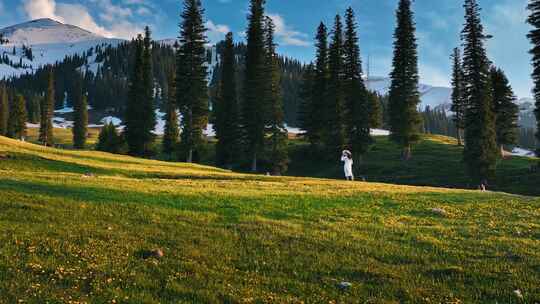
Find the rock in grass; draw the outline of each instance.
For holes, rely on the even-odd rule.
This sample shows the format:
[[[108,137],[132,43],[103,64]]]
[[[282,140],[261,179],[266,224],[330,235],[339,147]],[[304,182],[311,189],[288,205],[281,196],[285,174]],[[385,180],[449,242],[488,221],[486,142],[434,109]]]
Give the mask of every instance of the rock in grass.
[[[517,297],[520,299],[523,299],[523,295],[521,291],[519,289],[515,289],[517,290],[514,290],[514,293],[516,296]]]
[[[446,217],[449,215],[448,212],[441,208],[432,208],[431,211],[432,212],[436,214],[441,216]]]
[[[348,290],[352,287],[352,283],[344,281],[338,284],[339,289],[343,291],[347,291]]]
[[[140,253],[143,259],[148,259],[152,258],[161,259],[164,255],[164,254],[163,250],[159,249],[156,249],[152,250],[146,250]]]

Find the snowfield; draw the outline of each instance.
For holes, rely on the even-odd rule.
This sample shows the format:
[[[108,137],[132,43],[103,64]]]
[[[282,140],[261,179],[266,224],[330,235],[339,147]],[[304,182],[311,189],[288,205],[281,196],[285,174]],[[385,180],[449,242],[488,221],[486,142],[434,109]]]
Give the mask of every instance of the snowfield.
[[[512,150],[512,155],[516,156],[529,157],[535,157],[535,152],[517,147]]]

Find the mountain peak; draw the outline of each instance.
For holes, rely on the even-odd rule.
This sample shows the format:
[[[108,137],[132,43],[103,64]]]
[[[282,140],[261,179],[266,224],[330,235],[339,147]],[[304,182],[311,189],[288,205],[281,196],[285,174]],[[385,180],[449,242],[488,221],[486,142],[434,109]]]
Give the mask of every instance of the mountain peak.
[[[45,44],[68,43],[75,43],[102,39],[103,37],[76,26],[65,24],[50,18],[40,18],[1,29],[0,32],[8,40],[10,45],[34,45]]]
[[[27,25],[46,26],[59,26],[64,25],[63,23],[53,19],[49,18],[42,18],[38,19],[32,20],[18,25],[23,25],[27,24]]]

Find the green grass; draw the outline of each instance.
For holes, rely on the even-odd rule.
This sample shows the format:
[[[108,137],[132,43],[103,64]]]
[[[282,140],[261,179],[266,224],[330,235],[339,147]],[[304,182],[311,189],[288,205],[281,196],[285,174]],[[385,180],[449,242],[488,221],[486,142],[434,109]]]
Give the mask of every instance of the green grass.
[[[476,187],[470,181],[465,171],[465,166],[462,162],[462,147],[458,147],[454,139],[442,136],[426,136],[414,147],[412,160],[408,162],[400,161],[400,150],[398,146],[390,142],[387,137],[376,137],[376,143],[367,154],[361,164],[355,164],[358,170],[357,174],[371,181],[397,184],[470,189]],[[540,196],[540,174],[530,172],[529,167],[539,160],[522,157],[512,157],[499,161],[496,178],[488,188],[493,190],[525,195]],[[295,176],[311,176],[325,178],[343,178],[343,170],[338,156],[331,159],[324,159],[310,154],[308,145],[300,140],[291,145],[291,156],[292,160],[288,174]]]
[[[238,174],[211,167],[144,160],[95,152],[78,152],[45,148],[0,137],[0,303],[270,303],[540,303],[540,200],[536,198],[496,193],[370,183],[348,183],[330,180]],[[162,259],[142,259],[142,252],[160,247],[166,253]],[[340,281],[352,282],[351,290],[341,291],[337,286]],[[431,208],[443,208],[446,216],[433,212]],[[523,300],[513,293],[517,288],[523,293]]]

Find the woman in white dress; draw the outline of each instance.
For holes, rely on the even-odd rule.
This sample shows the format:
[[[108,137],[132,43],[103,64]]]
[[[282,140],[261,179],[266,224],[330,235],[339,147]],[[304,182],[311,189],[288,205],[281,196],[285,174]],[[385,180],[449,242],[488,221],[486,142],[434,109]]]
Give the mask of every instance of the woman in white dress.
[[[353,162],[352,154],[349,150],[344,150],[342,153],[341,161],[344,162],[344,170],[345,176],[347,180],[354,181],[353,168],[352,170]]]

